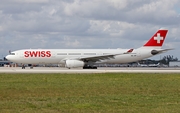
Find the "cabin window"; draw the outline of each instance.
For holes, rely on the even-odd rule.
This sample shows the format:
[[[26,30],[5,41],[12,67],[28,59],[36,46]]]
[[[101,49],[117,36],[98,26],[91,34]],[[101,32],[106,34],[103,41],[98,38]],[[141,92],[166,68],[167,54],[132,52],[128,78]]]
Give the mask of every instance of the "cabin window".
[[[110,55],[110,53],[103,53],[103,55]]]
[[[81,53],[70,53],[67,55],[81,55]]]
[[[84,55],[96,55],[96,53],[84,53]]]
[[[57,53],[57,55],[67,55],[67,53]]]

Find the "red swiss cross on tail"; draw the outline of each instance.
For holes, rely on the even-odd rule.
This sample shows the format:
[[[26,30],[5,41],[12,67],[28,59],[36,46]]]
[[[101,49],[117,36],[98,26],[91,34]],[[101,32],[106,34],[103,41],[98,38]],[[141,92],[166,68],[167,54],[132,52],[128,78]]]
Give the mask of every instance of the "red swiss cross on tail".
[[[153,36],[144,46],[145,47],[149,47],[154,46],[161,47],[162,46],[164,41],[166,37],[166,35],[168,31],[168,30],[161,29],[157,31]]]

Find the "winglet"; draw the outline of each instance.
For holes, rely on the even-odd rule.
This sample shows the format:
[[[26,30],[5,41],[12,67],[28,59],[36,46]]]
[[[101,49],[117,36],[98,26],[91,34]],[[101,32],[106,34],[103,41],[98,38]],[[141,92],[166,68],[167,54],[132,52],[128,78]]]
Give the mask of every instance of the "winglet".
[[[128,53],[131,53],[134,49],[130,49],[126,52]]]
[[[123,54],[125,54],[132,53],[134,49],[129,49],[128,51]]]
[[[162,46],[164,41],[166,37],[166,35],[168,31],[169,30],[163,29],[159,29],[151,38],[143,47],[161,47]]]

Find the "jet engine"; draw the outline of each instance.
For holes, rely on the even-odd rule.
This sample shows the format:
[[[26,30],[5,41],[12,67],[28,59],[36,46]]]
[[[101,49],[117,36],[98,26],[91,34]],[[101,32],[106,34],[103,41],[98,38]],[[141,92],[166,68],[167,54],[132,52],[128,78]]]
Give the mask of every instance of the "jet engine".
[[[78,60],[66,60],[66,67],[69,68],[73,68],[82,67],[86,64],[82,61]]]

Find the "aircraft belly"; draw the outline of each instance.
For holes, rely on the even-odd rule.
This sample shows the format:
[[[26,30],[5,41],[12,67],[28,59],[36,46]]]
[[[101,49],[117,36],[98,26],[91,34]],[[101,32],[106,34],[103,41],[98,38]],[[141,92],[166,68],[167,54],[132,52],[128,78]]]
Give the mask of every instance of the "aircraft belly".
[[[20,63],[33,64],[47,64],[54,63],[58,63],[58,60],[57,59],[43,58],[26,58],[28,59],[23,59],[19,62],[16,63]]]

